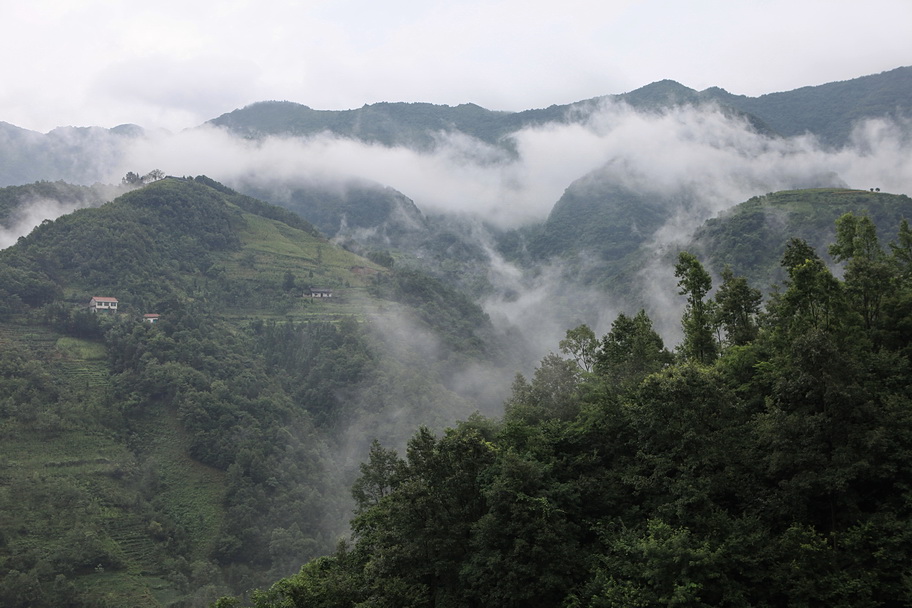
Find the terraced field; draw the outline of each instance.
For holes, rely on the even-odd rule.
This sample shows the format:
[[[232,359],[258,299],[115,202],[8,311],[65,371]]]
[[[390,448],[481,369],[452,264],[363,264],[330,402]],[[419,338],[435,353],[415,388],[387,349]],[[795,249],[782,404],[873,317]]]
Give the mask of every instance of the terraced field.
[[[52,385],[64,401],[42,404],[36,414],[25,416],[12,409],[13,415],[0,418],[0,524],[8,553],[54,563],[74,563],[70,579],[80,591],[104,605],[162,606],[180,596],[173,584],[160,576],[168,540],[167,532],[150,508],[136,509],[143,500],[139,490],[141,475],[136,459],[119,434],[101,425],[94,414],[110,385],[107,357],[103,344],[63,336],[45,327],[0,322],[0,350],[21,354],[50,375]],[[171,458],[187,458],[178,454]]]

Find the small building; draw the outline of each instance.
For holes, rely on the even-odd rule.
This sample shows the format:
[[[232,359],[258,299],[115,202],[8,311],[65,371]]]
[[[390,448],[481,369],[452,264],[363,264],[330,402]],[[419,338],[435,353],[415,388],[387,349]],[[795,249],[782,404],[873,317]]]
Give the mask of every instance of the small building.
[[[148,322],[146,323],[154,324],[158,322],[160,318],[160,314],[156,313],[148,313],[143,315],[143,322]]]
[[[333,293],[331,289],[325,289],[311,288],[310,293],[310,298],[331,298]]]
[[[111,297],[102,297],[96,296],[91,298],[89,305],[90,310],[94,313],[100,311],[104,311],[117,312],[118,306],[118,302],[117,298]]]

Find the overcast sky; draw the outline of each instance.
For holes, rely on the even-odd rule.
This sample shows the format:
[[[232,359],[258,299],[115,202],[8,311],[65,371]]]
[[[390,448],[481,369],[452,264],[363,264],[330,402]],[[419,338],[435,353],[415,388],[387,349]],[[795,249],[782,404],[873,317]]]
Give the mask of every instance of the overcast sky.
[[[496,110],[522,110],[624,92],[667,77],[699,91],[712,85],[751,96],[862,76],[912,64],[912,0],[690,0],[565,0],[561,2],[533,0],[314,0],[310,1],[250,0],[125,2],[121,0],[3,0],[0,4],[0,120],[43,133],[57,126],[112,126],[130,122],[149,128],[183,129],[256,101],[272,99],[297,101],[317,109],[349,109],[380,101],[422,101],[453,105],[469,101]]]

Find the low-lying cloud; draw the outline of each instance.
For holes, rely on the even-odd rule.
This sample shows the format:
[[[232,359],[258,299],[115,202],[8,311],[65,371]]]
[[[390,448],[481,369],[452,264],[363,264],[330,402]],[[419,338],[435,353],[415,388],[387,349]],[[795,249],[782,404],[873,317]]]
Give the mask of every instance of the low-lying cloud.
[[[745,121],[712,108],[677,107],[660,114],[637,112],[625,104],[606,103],[584,123],[547,125],[522,130],[511,135],[516,154],[461,134],[439,134],[436,150],[429,152],[365,143],[326,134],[305,138],[272,137],[257,141],[239,139],[220,129],[208,126],[175,134],[160,134],[137,140],[117,167],[111,167],[110,179],[117,179],[128,170],[143,172],[156,167],[170,174],[204,174],[229,184],[243,180],[264,183],[366,179],[396,188],[414,201],[426,214],[456,212],[475,215],[502,228],[543,220],[564,190],[575,180],[598,169],[628,188],[665,195],[682,190],[693,192],[703,215],[716,213],[755,195],[781,189],[842,183],[857,188],[880,187],[883,191],[906,192],[912,190],[912,158],[908,122],[869,120],[857,126],[850,147],[836,151],[823,150],[812,136],[785,139],[771,138],[753,131]]]
[[[31,198],[23,200],[8,219],[0,224],[0,249],[4,249],[16,243],[20,236],[24,236],[31,232],[33,228],[45,221],[52,220],[72,212],[79,208],[86,206],[86,201],[75,203],[65,203],[57,200],[44,198]]]
[[[681,106],[661,112],[638,112],[626,104],[607,101],[585,119],[526,128],[512,134],[507,146],[492,145],[462,134],[437,133],[437,145],[432,152],[360,142],[326,133],[309,137],[270,137],[258,140],[241,139],[220,128],[206,126],[174,134],[157,133],[118,142],[117,159],[109,165],[105,179],[116,184],[128,170],[142,174],[154,168],[176,176],[204,174],[230,185],[258,185],[275,191],[311,183],[340,185],[352,180],[370,180],[405,193],[426,215],[457,214],[504,229],[543,221],[571,183],[582,178],[609,182],[641,193],[678,201],[667,222],[648,239],[657,254],[687,240],[700,223],[755,195],[791,188],[839,186],[904,193],[912,192],[912,120],[872,119],[857,124],[849,145],[836,151],[823,148],[812,135],[778,139],[756,132],[745,120],[714,107]],[[491,255],[491,281],[505,289],[486,303],[493,318],[536,319],[539,329],[567,321],[556,316],[548,294],[559,288],[556,270],[516,275],[511,288],[507,263]],[[42,220],[66,212],[35,209],[3,235],[7,244]],[[94,157],[109,158],[100,142],[95,142]],[[647,279],[666,293],[668,281],[658,281],[658,275]],[[553,330],[539,332],[550,340]],[[611,320],[586,320],[604,325]],[[663,316],[673,320],[676,311]],[[667,268],[651,272],[668,274]]]

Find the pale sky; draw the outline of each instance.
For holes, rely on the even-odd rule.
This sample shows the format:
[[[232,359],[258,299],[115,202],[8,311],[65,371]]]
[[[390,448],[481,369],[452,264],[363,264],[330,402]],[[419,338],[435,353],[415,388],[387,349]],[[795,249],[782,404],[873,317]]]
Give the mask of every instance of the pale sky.
[[[251,0],[126,2],[119,0],[0,0],[0,121],[43,132],[58,126],[114,126],[125,123],[177,131],[262,99],[291,100],[318,109],[347,109],[381,101],[428,102],[453,105],[470,102],[495,110],[523,110],[629,91],[666,77],[698,90],[713,86],[752,96],[877,73],[912,63],[912,0],[565,0],[561,2],[534,0],[310,0]]]

